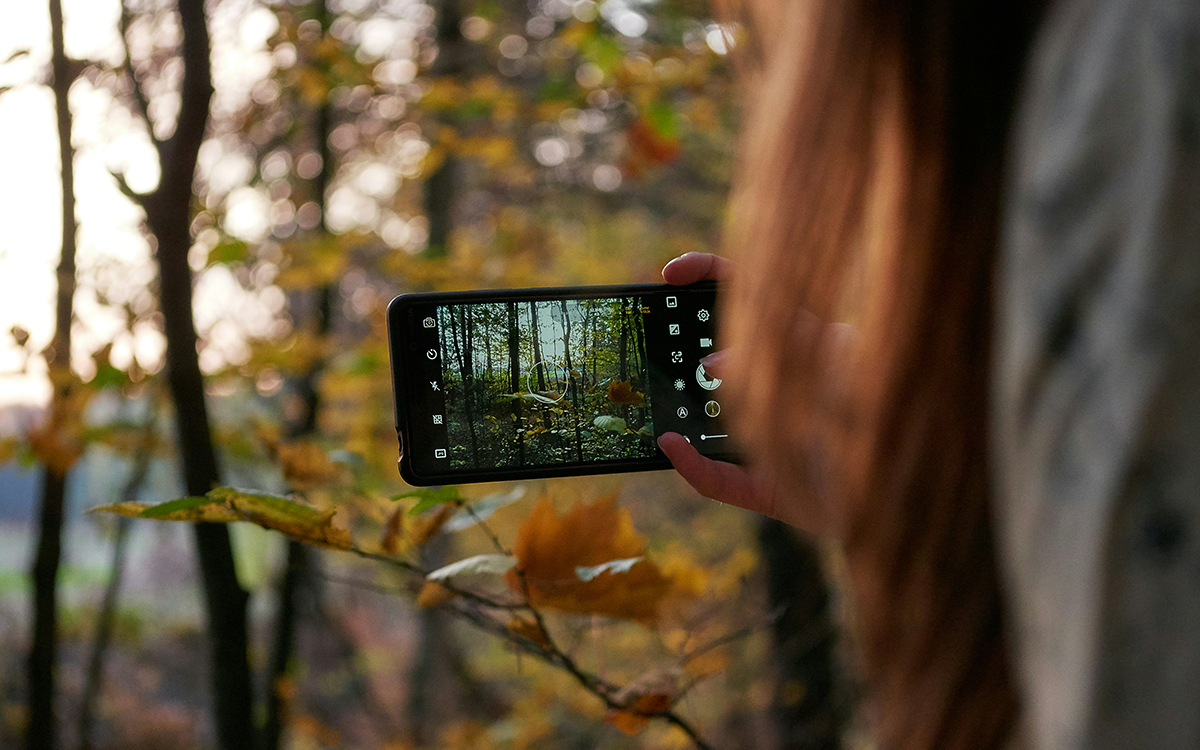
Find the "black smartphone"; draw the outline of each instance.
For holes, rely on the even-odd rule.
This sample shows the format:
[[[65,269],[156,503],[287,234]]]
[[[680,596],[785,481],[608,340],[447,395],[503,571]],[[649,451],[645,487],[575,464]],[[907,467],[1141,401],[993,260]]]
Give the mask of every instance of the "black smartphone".
[[[714,283],[686,286],[636,285],[404,294],[393,299],[387,310],[401,476],[413,486],[664,469],[671,466],[657,446],[656,437],[670,430],[684,435],[703,455],[724,460],[737,460],[722,422],[721,381],[707,373],[699,359],[716,350],[717,295]]]

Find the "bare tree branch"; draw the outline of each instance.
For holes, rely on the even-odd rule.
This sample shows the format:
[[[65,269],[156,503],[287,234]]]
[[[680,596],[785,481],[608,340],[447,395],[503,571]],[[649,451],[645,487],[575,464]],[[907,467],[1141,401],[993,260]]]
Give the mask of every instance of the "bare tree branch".
[[[121,68],[129,82],[132,97],[138,113],[145,122],[147,133],[159,156],[161,163],[163,145],[154,132],[153,124],[149,116],[148,107],[148,100],[144,90],[134,71],[131,50],[129,42],[129,31],[132,21],[132,14],[127,3],[124,0],[121,4],[121,10],[119,22],[119,29],[124,51],[124,60]]]
[[[147,196],[136,192],[129,185],[123,174],[109,169],[110,176],[112,176],[119,190],[124,196],[137,205],[144,207],[144,202]]]

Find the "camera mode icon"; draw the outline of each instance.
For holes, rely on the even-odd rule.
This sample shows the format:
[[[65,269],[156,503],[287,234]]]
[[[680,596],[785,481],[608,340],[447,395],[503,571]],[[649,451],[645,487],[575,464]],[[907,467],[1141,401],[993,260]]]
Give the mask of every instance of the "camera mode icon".
[[[434,450],[434,457],[438,459],[443,459],[447,457],[447,449],[439,448]]]
[[[436,328],[436,322],[433,317],[426,317],[423,321],[423,328]]]

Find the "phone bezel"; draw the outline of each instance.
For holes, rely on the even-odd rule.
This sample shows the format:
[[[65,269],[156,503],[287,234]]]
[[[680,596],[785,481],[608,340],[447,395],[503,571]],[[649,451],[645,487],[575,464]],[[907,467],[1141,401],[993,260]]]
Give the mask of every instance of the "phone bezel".
[[[414,307],[432,304],[447,305],[477,302],[536,301],[640,296],[698,291],[716,294],[716,282],[702,282],[692,285],[644,284],[548,287],[535,288],[404,293],[392,299],[387,308],[388,345],[393,389],[394,415],[400,449],[398,465],[401,476],[409,485],[420,486],[610,474],[615,473],[670,469],[670,461],[655,446],[656,456],[630,459],[612,459],[585,463],[492,469],[456,470],[429,474],[418,472],[412,461],[413,414],[409,411],[410,372],[398,359],[408,351],[412,340],[405,322],[407,311]],[[736,461],[736,456],[731,454],[722,458]]]

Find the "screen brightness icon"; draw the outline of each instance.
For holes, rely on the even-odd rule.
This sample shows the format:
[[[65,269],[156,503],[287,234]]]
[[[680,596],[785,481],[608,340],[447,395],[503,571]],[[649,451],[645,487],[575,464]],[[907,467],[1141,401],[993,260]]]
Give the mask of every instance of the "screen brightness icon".
[[[674,382],[674,387],[677,391],[681,391],[685,389],[686,385],[685,381],[682,379],[676,379]]]

